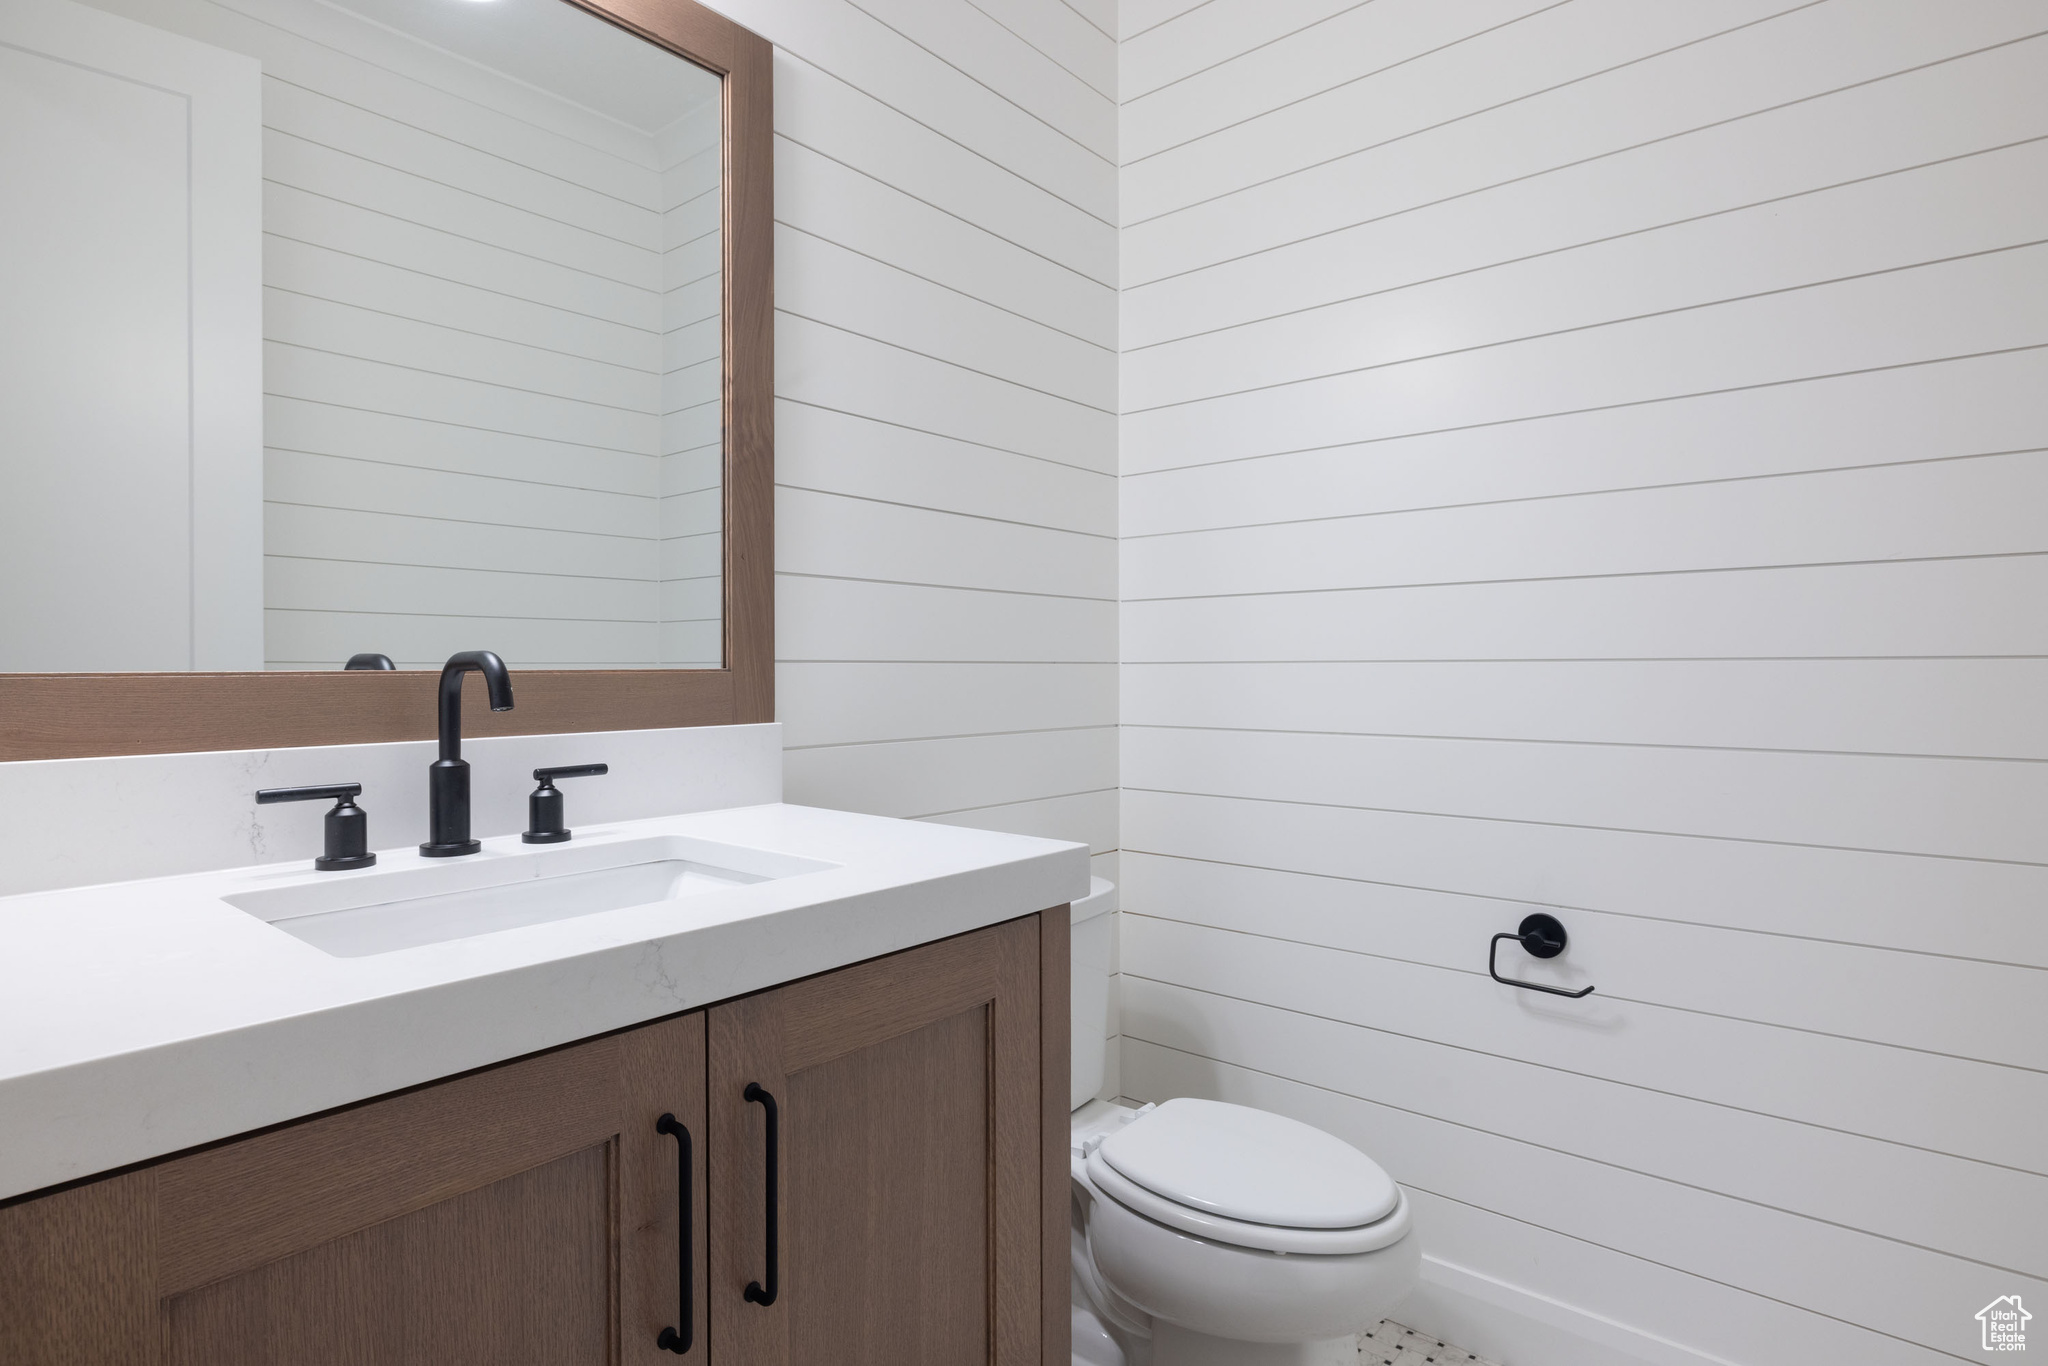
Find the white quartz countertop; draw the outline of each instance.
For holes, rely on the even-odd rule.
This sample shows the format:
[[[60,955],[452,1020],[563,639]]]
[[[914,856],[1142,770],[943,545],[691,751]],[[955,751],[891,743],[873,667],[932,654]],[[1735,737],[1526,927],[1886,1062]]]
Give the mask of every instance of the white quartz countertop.
[[[0,897],[0,1198],[28,1192],[734,996],[1072,901],[1090,891],[1085,845],[775,803],[576,829],[575,847],[676,834],[835,866],[686,897],[359,957],[336,957],[222,900],[228,895],[361,876],[283,864]],[[514,836],[505,836],[461,864],[533,853]],[[433,864],[408,849],[380,851],[380,870]]]

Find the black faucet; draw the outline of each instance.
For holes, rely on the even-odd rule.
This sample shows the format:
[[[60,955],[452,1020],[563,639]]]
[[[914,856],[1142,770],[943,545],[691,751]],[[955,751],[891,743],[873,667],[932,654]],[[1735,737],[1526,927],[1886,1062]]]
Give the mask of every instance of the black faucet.
[[[448,659],[441,673],[438,704],[439,756],[429,769],[430,815],[430,839],[419,847],[425,857],[451,857],[479,852],[481,842],[470,837],[470,802],[469,765],[460,756],[460,718],[463,675],[470,670],[482,673],[492,711],[511,711],[514,705],[508,670],[497,654],[482,650],[457,653]]]
[[[565,826],[563,795],[554,784],[556,779],[587,776],[601,776],[608,773],[608,764],[596,763],[535,769],[532,774],[539,785],[529,798],[529,827],[522,835],[522,841],[531,844],[563,842],[571,838],[572,832]]]
[[[375,864],[377,856],[367,848],[367,815],[353,800],[363,791],[360,783],[337,784],[260,790],[254,796],[258,804],[311,800],[334,799],[337,805],[326,813],[324,824],[324,853],[314,860],[314,867],[323,872],[367,867]]]

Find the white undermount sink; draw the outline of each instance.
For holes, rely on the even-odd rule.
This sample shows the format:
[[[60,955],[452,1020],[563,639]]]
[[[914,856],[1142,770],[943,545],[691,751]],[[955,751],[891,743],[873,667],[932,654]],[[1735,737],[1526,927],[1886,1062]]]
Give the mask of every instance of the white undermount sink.
[[[392,865],[310,881],[225,895],[226,903],[336,957],[360,957],[608,911],[682,899],[729,888],[834,868],[839,865],[767,851],[671,835],[592,844],[498,850],[451,860],[408,859],[404,854],[386,855]]]

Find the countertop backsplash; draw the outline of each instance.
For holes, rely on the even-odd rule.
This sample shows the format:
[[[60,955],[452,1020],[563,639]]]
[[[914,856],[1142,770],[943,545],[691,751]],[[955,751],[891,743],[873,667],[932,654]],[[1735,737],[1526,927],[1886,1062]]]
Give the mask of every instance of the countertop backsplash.
[[[436,755],[435,740],[394,743],[47,760],[0,763],[0,807],[8,827],[5,857],[0,859],[0,895],[301,859],[320,854],[325,802],[257,807],[252,796],[260,788],[360,781],[372,850],[420,843],[427,834],[427,768]],[[776,802],[782,799],[781,725],[769,723],[465,739],[462,756],[472,764],[473,828],[480,838],[524,830],[534,767],[570,763],[608,763],[610,774],[564,784],[570,826]]]

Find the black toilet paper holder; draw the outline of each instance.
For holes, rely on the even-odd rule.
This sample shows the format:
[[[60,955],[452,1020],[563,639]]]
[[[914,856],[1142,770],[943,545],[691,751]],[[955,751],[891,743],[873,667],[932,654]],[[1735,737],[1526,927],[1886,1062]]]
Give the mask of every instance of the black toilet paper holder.
[[[1537,912],[1524,917],[1516,932],[1494,934],[1489,946],[1488,972],[1494,981],[1519,988],[1563,996],[1574,999],[1581,998],[1594,992],[1592,985],[1576,991],[1502,977],[1497,970],[1496,962],[1498,946],[1502,940],[1519,942],[1532,956],[1543,959],[1553,958],[1561,954],[1567,946],[1568,936],[1560,921],[1549,913]]]

